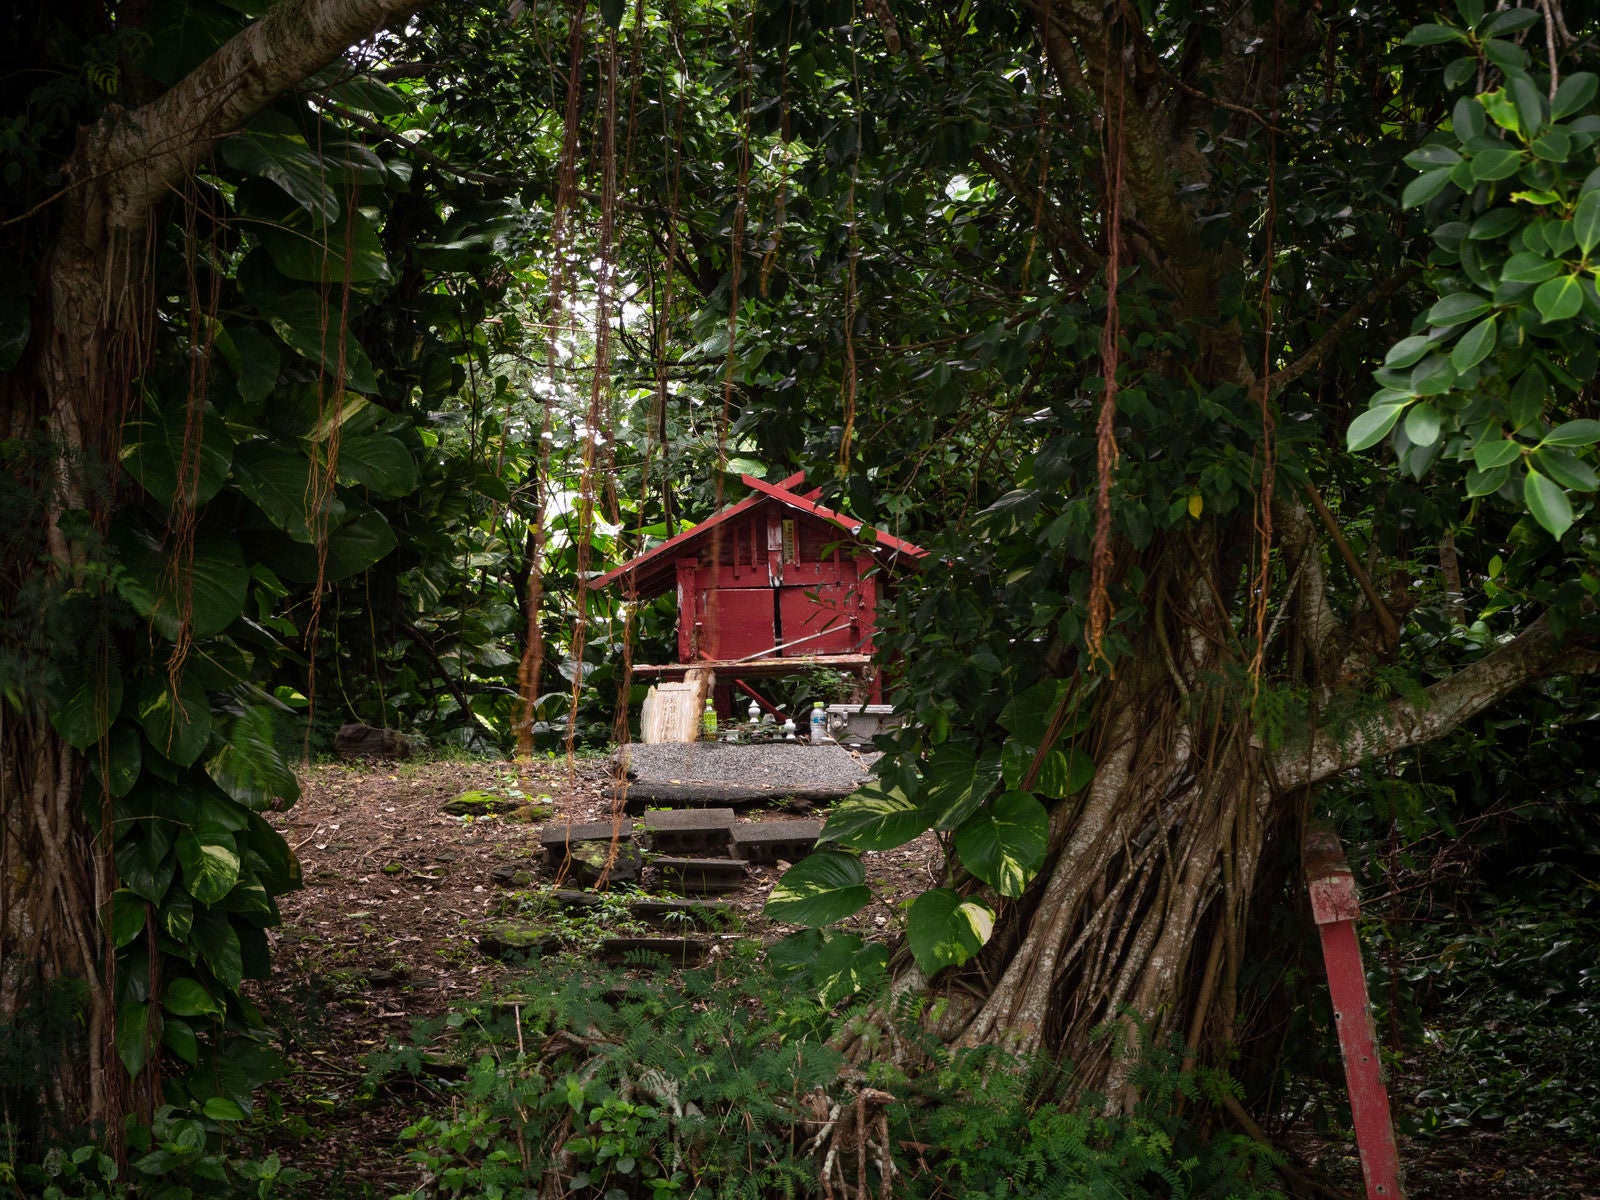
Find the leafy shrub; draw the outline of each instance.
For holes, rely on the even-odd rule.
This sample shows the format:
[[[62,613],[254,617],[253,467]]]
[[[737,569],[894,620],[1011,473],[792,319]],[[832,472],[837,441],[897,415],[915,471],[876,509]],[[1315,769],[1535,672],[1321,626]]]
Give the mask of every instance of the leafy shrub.
[[[36,1161],[13,1167],[0,1160],[0,1184],[18,1188],[18,1195],[37,1196],[44,1200],[242,1200],[268,1200],[307,1178],[305,1173],[284,1166],[276,1154],[257,1160],[229,1156],[221,1149],[220,1123],[167,1105],[158,1111],[150,1125],[131,1126],[128,1141],[132,1155],[126,1173],[95,1144],[51,1148]]]
[[[407,1130],[411,1159],[424,1173],[414,1198],[487,1197],[523,1200],[550,1193],[602,1200],[687,1196],[741,1199],[818,1193],[818,1134],[824,1134],[829,1106],[863,1083],[900,1097],[888,1110],[884,1141],[897,1152],[895,1194],[929,1200],[951,1197],[1174,1197],[1249,1200],[1272,1196],[1268,1155],[1246,1139],[1211,1132],[1212,1102],[1235,1085],[1218,1073],[1182,1073],[1179,1049],[1150,1051],[1134,1080],[1145,1099],[1132,1118],[1108,1118],[1094,1100],[1076,1108],[1059,1104],[1065,1072],[1053,1063],[1025,1063],[991,1051],[951,1052],[923,1042],[910,1020],[894,1034],[923,1064],[912,1072],[886,1065],[852,1068],[833,1043],[846,1024],[858,1029],[865,1014],[858,1003],[825,1007],[811,977],[769,973],[746,946],[732,964],[663,977],[536,963],[505,997],[479,1004],[422,1033],[422,1042],[443,1040],[470,1063],[448,1110],[424,1115]],[[421,1043],[378,1056],[374,1074],[429,1069]]]

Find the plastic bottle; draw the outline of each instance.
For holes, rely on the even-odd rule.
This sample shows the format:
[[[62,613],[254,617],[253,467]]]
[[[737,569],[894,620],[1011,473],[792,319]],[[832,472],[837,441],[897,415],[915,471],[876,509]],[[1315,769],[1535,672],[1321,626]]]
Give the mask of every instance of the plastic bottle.
[[[709,697],[706,701],[701,721],[702,735],[706,740],[715,740],[718,728],[718,719],[712,701]]]
[[[821,744],[830,740],[827,728],[827,714],[822,701],[814,701],[810,716],[810,739],[813,744]]]

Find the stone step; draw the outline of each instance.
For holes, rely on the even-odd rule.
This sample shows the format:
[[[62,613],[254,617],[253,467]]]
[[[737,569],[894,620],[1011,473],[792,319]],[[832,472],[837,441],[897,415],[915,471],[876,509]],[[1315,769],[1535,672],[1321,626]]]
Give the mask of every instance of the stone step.
[[[735,812],[731,807],[680,810],[646,811],[642,818],[644,840],[652,852],[672,855],[709,857],[726,856],[729,851],[729,834],[735,824]]]
[[[540,842],[548,861],[557,865],[567,853],[568,847],[581,843],[599,842],[607,845],[614,840],[626,843],[633,842],[634,834],[632,821],[602,821],[583,823],[555,822],[545,825],[540,832]]]
[[[602,882],[611,885],[635,882],[640,878],[643,861],[641,851],[633,842],[633,831],[629,822],[595,822],[547,825],[542,831],[540,839],[547,862],[557,872],[585,887],[596,886]],[[612,853],[613,842],[617,843],[615,857]]]
[[[611,786],[605,793],[612,804],[621,801],[629,815],[639,816],[652,806],[663,806],[675,809],[743,808],[768,802],[774,798],[767,794],[741,794],[720,786],[689,783],[633,782],[622,788]]]
[[[483,929],[478,936],[477,945],[481,952],[493,958],[512,959],[529,955],[541,955],[559,948],[559,939],[547,931],[515,922],[507,921],[495,923]]]
[[[711,945],[707,940],[690,936],[615,936],[602,939],[596,953],[601,961],[615,965],[638,965],[644,956],[654,956],[665,960],[669,966],[687,966],[698,965],[706,959]]]
[[[745,861],[729,858],[690,858],[664,857],[655,860],[662,890],[674,892],[683,895],[703,895],[736,890],[745,884],[748,869]]]
[[[688,966],[701,964],[708,955],[713,939],[688,935],[618,935],[602,938],[593,950],[593,957],[614,965],[634,965],[647,955],[662,959],[670,966]],[[538,927],[507,921],[492,924],[480,932],[477,945],[481,952],[491,957],[515,961],[529,955],[543,956],[571,947],[557,935]]]
[[[769,864],[781,860],[795,863],[813,850],[824,823],[817,820],[799,820],[791,821],[770,820],[737,824],[731,833],[731,850],[734,858],[753,863]]]
[[[631,897],[626,900],[630,915],[640,920],[660,924],[686,922],[704,928],[713,928],[726,922],[733,914],[733,906],[725,902],[682,898]],[[604,901],[600,895],[590,892],[571,890],[559,890],[553,893],[554,900],[564,909],[577,910],[599,908]]]

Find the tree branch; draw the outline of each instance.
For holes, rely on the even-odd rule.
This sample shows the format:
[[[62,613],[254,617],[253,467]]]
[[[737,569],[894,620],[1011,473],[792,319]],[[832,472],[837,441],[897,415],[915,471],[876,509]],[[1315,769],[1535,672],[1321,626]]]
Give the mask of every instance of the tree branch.
[[[146,105],[130,111],[112,109],[81,145],[70,167],[71,173],[110,173],[104,185],[106,207],[89,217],[86,241],[93,243],[104,229],[136,230],[157,200],[210,156],[217,141],[237,131],[278,95],[326,65],[351,45],[371,35],[390,21],[421,6],[424,0],[284,0],[225,44],[169,90]]]
[[[1410,265],[1376,287],[1342,314],[1304,354],[1282,369],[1273,373],[1260,385],[1268,395],[1285,386],[1317,366],[1342,339],[1357,319],[1379,301],[1395,293],[1419,273],[1420,268]]]
[[[1062,218],[1055,205],[1040,188],[1025,181],[992,154],[981,148],[974,151],[974,161],[1018,200],[1034,210],[1054,244],[1073,258],[1080,267],[1097,271],[1102,264],[1102,258],[1086,241],[1080,231]]]
[[[1385,651],[1392,653],[1399,645],[1399,630],[1396,622],[1324,500],[1314,483],[1307,479],[1303,485],[1306,495],[1310,498],[1319,518],[1372,609],[1379,626]]]
[[[1282,791],[1310,785],[1370,760],[1436,739],[1526,684],[1549,676],[1586,674],[1600,670],[1600,650],[1556,638],[1545,615],[1538,619],[1521,634],[1426,690],[1421,701],[1397,700],[1373,721],[1356,721],[1336,734],[1323,726],[1316,729],[1307,742],[1287,747],[1275,757],[1275,780]]]

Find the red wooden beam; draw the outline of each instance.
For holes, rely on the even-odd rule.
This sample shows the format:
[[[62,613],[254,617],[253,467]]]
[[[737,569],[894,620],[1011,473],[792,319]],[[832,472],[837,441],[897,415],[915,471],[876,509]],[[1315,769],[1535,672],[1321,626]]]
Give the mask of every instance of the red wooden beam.
[[[1368,1200],[1404,1200],[1397,1146],[1371,1015],[1363,965],[1354,923],[1360,912],[1354,878],[1336,833],[1328,826],[1315,822],[1307,827],[1303,842],[1303,866],[1313,914],[1321,939]]]

